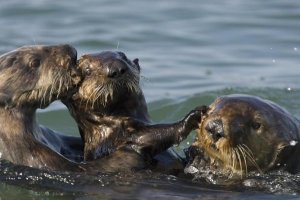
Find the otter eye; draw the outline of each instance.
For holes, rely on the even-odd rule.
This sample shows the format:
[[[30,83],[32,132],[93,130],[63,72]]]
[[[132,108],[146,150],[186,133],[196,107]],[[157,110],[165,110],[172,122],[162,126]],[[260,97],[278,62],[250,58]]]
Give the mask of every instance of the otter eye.
[[[87,76],[91,75],[91,68],[88,66],[84,68],[84,74]]]
[[[256,130],[258,130],[261,126],[261,124],[257,122],[253,122],[252,124],[252,128]]]
[[[38,68],[39,67],[41,62],[40,59],[35,59],[31,61],[29,65],[31,68]]]

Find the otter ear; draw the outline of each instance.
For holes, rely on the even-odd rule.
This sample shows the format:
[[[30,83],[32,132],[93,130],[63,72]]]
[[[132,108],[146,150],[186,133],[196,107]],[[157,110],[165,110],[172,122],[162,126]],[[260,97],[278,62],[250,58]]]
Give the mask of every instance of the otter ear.
[[[3,107],[10,107],[11,105],[11,99],[12,101],[11,95],[10,95],[3,93],[0,92],[0,106]]]
[[[136,57],[133,61],[133,62],[137,67],[140,72],[140,70],[139,59],[137,58]]]

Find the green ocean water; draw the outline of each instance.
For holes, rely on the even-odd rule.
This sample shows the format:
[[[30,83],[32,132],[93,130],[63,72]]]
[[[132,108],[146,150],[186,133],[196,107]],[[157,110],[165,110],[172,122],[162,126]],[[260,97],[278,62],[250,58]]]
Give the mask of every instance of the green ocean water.
[[[141,85],[145,94],[151,116],[154,122],[171,122],[180,119],[196,106],[211,103],[217,96],[235,93],[246,93],[269,99],[284,107],[297,117],[300,118],[300,3],[296,0],[253,0],[249,1],[237,0],[219,1],[215,0],[167,1],[141,1],[135,0],[127,1],[107,0],[59,1],[37,0],[12,0],[0,2],[0,52],[3,53],[24,45],[68,43],[74,46],[78,51],[79,56],[88,53],[106,50],[119,50],[125,52],[130,59],[139,58],[142,71]],[[135,177],[96,177],[97,181],[87,181],[90,177],[70,177],[75,180],[75,185],[62,184],[58,179],[48,179],[39,173],[36,175],[43,177],[43,182],[22,179],[18,181],[18,176],[2,176],[0,186],[0,199],[172,199],[295,199],[300,198],[297,179],[284,187],[278,182],[277,187],[264,192],[259,192],[252,189],[246,190],[218,187],[212,185],[177,179],[173,177],[158,176],[153,178]],[[49,108],[39,111],[38,117],[40,123],[66,134],[78,135],[76,124],[62,104],[55,102]],[[187,140],[175,148],[180,155],[183,148],[188,147],[194,137],[193,132]],[[14,181],[4,181],[9,177],[14,177]],[[278,179],[284,179],[283,176],[278,175]],[[17,171],[22,169],[12,169]]]

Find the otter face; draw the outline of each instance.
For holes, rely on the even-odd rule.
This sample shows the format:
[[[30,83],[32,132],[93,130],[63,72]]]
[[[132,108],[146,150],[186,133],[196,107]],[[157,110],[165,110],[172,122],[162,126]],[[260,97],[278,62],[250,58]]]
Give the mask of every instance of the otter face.
[[[286,144],[285,138],[283,137],[284,133],[289,127],[289,121],[285,119],[285,111],[278,106],[272,103],[256,97],[241,95],[231,95],[218,98],[213,102],[207,115],[202,121],[198,132],[199,144],[209,156],[212,164],[228,170],[235,173],[243,174],[250,170],[256,169],[260,171],[268,169],[273,166],[280,151]],[[287,123],[281,122],[286,120]]]
[[[71,91],[80,80],[79,74],[75,70],[77,55],[77,53],[75,49],[69,45],[62,45],[44,46],[38,45],[36,46],[25,46],[5,54],[0,57],[0,104],[6,106],[22,106],[29,105],[36,108],[42,108],[47,106],[52,102],[65,96]]]
[[[119,97],[126,95],[130,93],[137,94],[140,92],[139,82],[140,68],[138,61],[138,59],[131,61],[127,58],[125,54],[121,52],[104,51],[98,54],[94,54],[84,55],[80,58],[79,63],[79,68],[85,78],[82,83],[77,96],[80,100],[80,102],[84,103],[90,107],[94,107],[95,103],[98,106],[106,106],[108,102],[112,102]]]

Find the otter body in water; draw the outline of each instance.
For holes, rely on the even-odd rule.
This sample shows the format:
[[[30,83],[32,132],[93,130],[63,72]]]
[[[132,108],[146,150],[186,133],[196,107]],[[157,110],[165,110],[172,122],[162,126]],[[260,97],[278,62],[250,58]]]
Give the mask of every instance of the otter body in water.
[[[49,147],[60,151],[64,148],[64,152],[68,150],[68,143],[72,141],[73,137],[63,136],[69,140],[59,139],[58,134],[56,138],[51,138],[57,142],[55,144],[47,139],[46,135],[54,132],[48,129],[40,127],[37,123],[35,117],[37,108],[45,108],[52,102],[59,99],[64,98],[73,93],[76,85],[81,80],[75,69],[77,56],[76,50],[72,47],[68,45],[62,45],[44,46],[40,45],[38,46],[26,46],[4,54],[0,58],[0,117],[1,121],[0,126],[0,146],[1,158],[8,160],[16,164],[38,167],[44,167],[52,169],[59,169],[64,167],[63,158],[51,149]],[[73,141],[78,141],[78,138]]]
[[[161,124],[151,125],[144,96],[139,85],[140,73],[140,67],[137,59],[132,61],[128,59],[124,53],[107,51],[97,54],[84,55],[79,61],[79,68],[82,72],[84,78],[77,93],[69,100],[64,102],[67,106],[78,124],[81,136],[84,143],[84,160],[93,160],[101,157],[105,160],[108,157],[115,158],[115,162],[111,162],[111,165],[107,164],[107,170],[115,171],[113,170],[124,167],[118,164],[118,159],[122,156],[133,161],[146,165],[151,162],[154,156],[165,151],[174,144],[178,143],[188,135],[193,130],[197,128],[197,123],[205,109],[205,107],[198,108],[192,111],[182,120],[172,124]]]
[[[296,173],[300,171],[300,143],[300,122],[284,109],[272,102],[258,97],[243,95],[230,95],[217,98],[209,107],[207,114],[203,117],[199,126],[198,139],[192,148],[194,148],[194,156],[198,157],[201,162],[191,164],[197,168],[202,164],[206,162],[215,169],[223,171],[225,173],[243,175],[252,170],[257,170],[262,172],[277,168],[282,168],[292,173]]]
[[[92,160],[107,155],[117,146],[121,136],[124,132],[123,121],[128,117],[146,123],[150,123],[147,107],[143,93],[139,86],[139,68],[138,59],[133,62],[129,61],[123,53],[106,51],[99,54],[85,55],[79,60],[79,69],[83,73],[84,78],[76,94],[70,99],[63,101],[69,109],[72,115],[78,124],[79,129],[84,145],[84,160]]]

